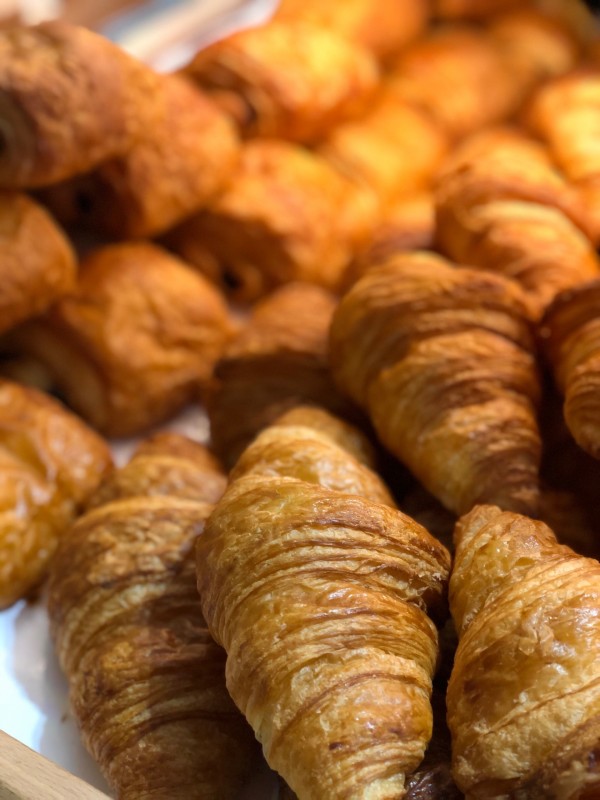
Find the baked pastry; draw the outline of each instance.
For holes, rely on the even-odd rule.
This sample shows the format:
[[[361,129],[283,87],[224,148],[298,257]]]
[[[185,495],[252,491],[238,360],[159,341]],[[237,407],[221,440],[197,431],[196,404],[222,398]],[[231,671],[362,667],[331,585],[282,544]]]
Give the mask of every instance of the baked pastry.
[[[317,439],[307,425],[293,428],[298,444],[290,464],[263,451],[261,467],[245,473],[242,465],[210,518],[197,546],[199,586],[203,610],[211,631],[228,653],[226,669],[228,690],[255,730],[269,764],[278,771],[301,800],[337,800],[352,796],[389,798],[403,796],[406,774],[418,767],[431,734],[430,684],[437,653],[437,630],[425,611],[440,614],[449,553],[420,526],[393,508],[316,484],[323,472],[314,473]],[[307,481],[295,478],[302,462],[312,474]],[[276,431],[265,431],[250,448],[256,448]],[[339,450],[331,471],[344,470]],[[301,444],[303,439],[312,445],[305,451]]]
[[[274,20],[260,26],[241,30],[202,49],[184,70],[223,106],[231,114],[245,136],[278,137],[300,142],[315,142],[337,124],[362,113],[377,86],[379,73],[376,62],[366,50],[332,30],[301,20]]]
[[[76,280],[76,260],[72,247],[66,236],[48,213],[38,204],[22,192],[0,192],[0,278],[2,285],[0,296],[0,334],[19,323],[44,311],[54,302],[73,288]]]
[[[85,502],[111,467],[111,458],[106,444],[80,420],[55,401],[42,393],[6,380],[0,380],[0,491],[2,510],[0,532],[0,608],[6,608],[38,587],[46,572],[58,542]]]
[[[228,181],[237,162],[239,147],[234,129],[228,119],[202,92],[183,77],[169,75],[162,77],[151,100],[157,107],[153,124],[142,130],[135,143],[126,153],[102,163],[93,171],[48,188],[40,196],[62,222],[79,228],[87,227],[120,239],[136,239],[156,236],[207,204]]]
[[[523,5],[528,5],[530,0],[434,0],[434,16],[446,19],[462,19],[466,18],[479,19],[484,19],[496,13],[517,7]]]
[[[451,259],[483,269],[497,271],[522,283],[538,316],[559,291],[599,275],[599,261],[587,233],[589,220],[577,194],[555,169],[545,148],[517,130],[500,128],[485,131],[466,141],[450,159],[437,183],[436,198],[437,245]]]
[[[600,599],[600,562],[576,555],[570,548],[558,544],[551,530],[541,522],[491,506],[478,507],[458,523],[455,534],[456,554],[450,585],[450,605],[460,638],[448,691],[448,719],[453,741],[453,771],[456,782],[468,798],[526,797],[531,800],[591,798],[598,794],[600,782],[596,756],[600,734],[600,633],[597,610]]]
[[[227,466],[231,467],[256,434],[286,410],[300,404],[313,403],[350,420],[358,420],[360,413],[336,388],[330,374],[327,353],[328,332],[337,300],[323,289],[309,284],[293,283],[279,289],[256,305],[246,325],[226,348],[215,368],[213,382],[207,403],[213,447]]]
[[[287,20],[303,19],[325,28],[333,30],[343,36],[362,45],[380,59],[386,60],[393,56],[411,41],[424,32],[430,13],[430,0],[413,0],[400,4],[395,0],[347,0],[343,3],[324,3],[319,0],[281,0],[275,12],[275,18]]]
[[[44,186],[89,170],[102,161],[126,152],[145,125],[151,124],[153,118],[145,112],[153,106],[148,100],[156,89],[157,77],[153,71],[106,39],[84,28],[55,20],[35,26],[12,26],[0,31],[0,90],[2,94],[2,130],[0,156],[0,188],[28,188]]]
[[[165,244],[219,285],[234,300],[241,303],[252,302],[280,285],[293,281],[307,281],[332,289],[338,286],[344,270],[355,252],[367,239],[377,220],[378,205],[371,193],[361,190],[318,155],[291,143],[267,139],[253,141],[245,145],[234,180],[209,208],[178,226],[164,238]]]
[[[51,371],[56,386],[69,405],[95,427],[111,437],[134,435],[174,414],[206,387],[214,365],[233,329],[224,300],[216,289],[178,259],[151,243],[134,242],[104,247],[89,254],[83,261],[76,291],[56,304],[45,316],[20,326],[11,336],[9,344],[41,361]]]
[[[478,503],[493,501],[506,509],[537,511],[540,439],[536,421],[536,409],[540,391],[527,303],[518,285],[501,277],[455,266],[430,253],[414,253],[394,256],[385,264],[367,272],[342,299],[334,315],[331,331],[331,361],[333,374],[340,388],[368,412],[380,441],[409,467],[422,484],[456,514],[464,513]]]
[[[578,444],[589,454],[600,460],[600,278],[561,293],[547,310],[541,322],[540,329],[541,339],[558,386],[565,397],[564,412],[567,425]]]
[[[48,602],[52,633],[59,659],[68,680],[70,703],[84,742],[121,800],[193,800],[236,800],[257,753],[252,733],[231,701],[224,684],[224,652],[213,642],[202,618],[195,583],[194,544],[212,507],[217,485],[224,489],[225,477],[201,445],[170,434],[141,447],[127,466],[113,474],[92,500],[90,508],[67,533],[53,565]],[[207,481],[208,492],[202,492],[203,480]]]

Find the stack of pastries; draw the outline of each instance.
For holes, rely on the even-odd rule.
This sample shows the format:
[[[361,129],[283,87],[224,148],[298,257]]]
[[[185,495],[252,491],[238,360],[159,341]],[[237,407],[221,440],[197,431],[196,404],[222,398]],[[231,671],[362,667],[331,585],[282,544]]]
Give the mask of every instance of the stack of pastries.
[[[0,29],[0,464],[0,608],[42,597],[81,737],[119,800],[238,800],[266,760],[280,798],[316,800],[591,800],[600,796],[600,292],[600,37],[583,7],[569,0],[281,0],[270,20],[216,40],[175,71],[159,73],[95,32],[59,21]],[[185,436],[170,431],[190,405],[209,423]],[[124,437],[135,442],[130,462],[115,466],[110,448]]]

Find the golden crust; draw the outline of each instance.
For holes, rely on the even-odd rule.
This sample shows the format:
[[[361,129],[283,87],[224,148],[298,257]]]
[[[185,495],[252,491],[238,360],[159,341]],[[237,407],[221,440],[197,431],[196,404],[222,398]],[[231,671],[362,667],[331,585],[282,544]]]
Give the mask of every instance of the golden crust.
[[[393,57],[400,50],[424,31],[429,18],[430,10],[429,0],[412,0],[408,3],[401,4],[394,0],[347,0],[343,3],[324,3],[319,0],[282,0],[276,9],[275,18],[287,20],[302,19],[307,20],[316,25],[330,29],[351,40],[357,42],[383,60]]]
[[[459,645],[448,689],[448,718],[453,740],[453,771],[459,787],[471,798],[527,798],[531,800],[559,797],[569,800],[594,797],[600,784],[597,762],[600,710],[600,634],[597,611],[600,595],[600,565],[596,560],[583,558],[557,543],[552,531],[540,522],[489,506],[478,507],[460,521],[455,532],[456,556],[450,587],[451,609],[459,630]]]
[[[252,734],[230,700],[224,681],[224,653],[212,640],[202,619],[195,584],[193,545],[212,507],[202,500],[200,485],[210,474],[211,457],[199,446],[170,435],[153,441],[111,478],[95,497],[95,509],[82,516],[68,534],[57,556],[50,583],[49,604],[52,631],[61,665],[68,679],[71,705],[85,743],[121,800],[156,800],[167,797],[177,800],[234,800],[250,770],[255,751]],[[168,459],[179,480],[164,483],[162,470],[153,468]],[[224,481],[224,476],[215,468],[211,481]]]
[[[452,266],[440,257],[425,253],[398,255],[383,266],[369,271],[344,297],[336,311],[331,328],[331,364],[338,385],[368,411],[380,441],[409,467],[427,489],[452,510],[461,514],[487,499],[505,507],[535,511],[538,500],[538,468],[541,446],[535,418],[539,389],[527,304],[518,286],[498,276]]]
[[[29,27],[21,26],[3,29],[0,35],[0,107],[2,147],[0,151],[0,186],[7,188],[27,188],[44,186],[90,169],[104,160],[124,152],[131,146],[140,130],[152,120],[143,114],[158,79],[153,72],[106,39],[84,28],[56,21]]]
[[[376,88],[379,75],[376,64],[367,51],[334,32],[302,20],[286,21],[274,20],[264,25],[239,31],[201,50],[186,68],[186,72],[227,109],[234,109],[234,116],[244,134],[265,137],[276,137],[302,142],[314,142],[327,133],[334,125],[360,114]]]
[[[82,422],[59,404],[42,393],[2,380],[0,386],[0,491],[2,512],[0,518],[0,608],[6,608],[36,587],[44,577],[59,540],[82,506],[112,465],[107,445]]]
[[[229,180],[237,161],[239,150],[237,136],[229,121],[210,99],[182,76],[162,76],[150,101],[157,106],[153,124],[141,131],[134,145],[123,155],[105,162],[94,171],[49,188],[41,194],[42,199],[64,224],[88,227],[120,239],[134,239],[157,236],[207,204]]]
[[[25,194],[0,191],[0,278],[2,289],[0,296],[0,332],[4,332],[19,323],[44,311],[54,302],[74,287],[76,276],[76,261],[72,247],[65,235],[47,212]]]
[[[555,170],[544,147],[515,130],[501,128],[483,132],[469,140],[453,154],[438,181],[436,192],[437,243],[441,250],[457,261],[483,269],[497,271],[520,282],[526,290],[537,315],[541,314],[557,292],[598,275],[599,261],[587,233],[589,220],[577,194]]]
[[[568,427],[578,444],[587,452],[596,458],[600,458],[600,279],[580,285],[560,294],[549,308],[541,322],[540,333],[544,347],[555,376],[558,387],[565,396],[564,412]]]
[[[434,15],[446,19],[485,18],[499,12],[505,11],[521,5],[527,5],[529,0],[487,0],[434,0]]]
[[[300,404],[311,403],[351,419],[358,419],[358,412],[337,390],[330,375],[327,357],[327,336],[336,301],[332,295],[315,286],[297,283],[282,287],[256,306],[246,326],[228,346],[215,368],[215,377],[207,403],[213,447],[229,468],[233,465],[243,450],[258,432],[286,410]]]
[[[233,299],[244,303],[253,301],[280,285],[293,281],[308,281],[334,290],[338,285],[343,272],[355,252],[367,238],[377,219],[378,207],[373,197],[354,185],[319,156],[290,143],[273,140],[256,140],[243,147],[240,166],[232,183],[206,211],[183,223],[165,237],[166,244],[214,281]]]
[[[409,518],[390,507],[289,477],[284,463],[275,466],[276,476],[267,474],[273,463],[266,454],[262,470],[256,472],[251,458],[247,472],[242,461],[231,485],[211,516],[198,547],[199,590],[209,627],[228,652],[226,672],[229,691],[252,725],[269,763],[281,774],[302,800],[366,796],[382,800],[403,796],[405,775],[419,764],[431,732],[430,688],[437,647],[436,629],[423,611],[439,607],[449,557],[445,549]],[[315,453],[298,449],[298,457],[289,462],[290,472],[297,474],[298,462],[306,452],[305,469],[313,469]]]
[[[20,348],[35,355],[50,369],[58,386],[70,405],[94,426],[111,436],[132,435],[167,418],[189,402],[208,382],[215,362],[232,331],[225,303],[216,289],[184,264],[155,245],[139,242],[108,246],[89,254],[82,263],[78,290],[54,306],[46,316],[17,330],[12,338]]]

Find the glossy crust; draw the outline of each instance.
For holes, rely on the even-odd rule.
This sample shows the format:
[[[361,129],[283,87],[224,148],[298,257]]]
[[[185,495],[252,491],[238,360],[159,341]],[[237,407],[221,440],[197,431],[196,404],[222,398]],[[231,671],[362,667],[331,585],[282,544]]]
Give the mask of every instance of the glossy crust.
[[[22,26],[3,29],[0,34],[0,130],[2,146],[0,150],[0,186],[4,188],[26,188],[43,186],[89,170],[104,160],[124,152],[131,146],[140,130],[152,120],[143,112],[158,80],[153,72],[106,39],[84,28],[56,21],[28,27]]]
[[[242,303],[252,302],[278,286],[293,281],[308,281],[333,290],[338,286],[345,268],[355,252],[367,239],[376,222],[378,207],[374,197],[354,185],[318,155],[290,143],[268,139],[248,143],[242,150],[241,162],[231,184],[206,211],[191,218],[173,230],[164,240],[167,245],[214,281],[233,299]]]
[[[436,187],[437,244],[442,251],[457,261],[487,270],[497,271],[520,282],[527,293],[538,316],[561,290],[585,281],[599,274],[599,261],[587,233],[589,220],[577,194],[555,169],[545,148],[515,129],[500,128],[486,131],[473,137],[454,153]]]
[[[456,139],[482,127],[508,119],[519,107],[523,98],[524,87],[519,83],[503,50],[493,38],[475,26],[458,25],[433,28],[427,34],[404,51],[395,63],[389,77],[390,87],[403,99],[429,114],[434,122],[449,136]]]
[[[207,403],[213,447],[227,466],[231,467],[255,435],[285,410],[302,403],[312,403],[351,419],[357,419],[359,413],[337,390],[330,375],[327,354],[327,335],[337,300],[323,289],[307,284],[295,283],[279,289],[256,306],[247,324],[228,346],[215,368],[215,378]]]
[[[6,608],[38,586],[45,574],[58,542],[87,499],[110,468],[111,458],[106,444],[82,422],[58,403],[40,392],[0,379],[0,492],[2,512],[0,518],[0,608]]]
[[[4,332],[19,323],[44,311],[54,302],[74,287],[76,278],[76,261],[72,247],[66,236],[48,213],[39,205],[26,195],[21,193],[0,191],[0,278],[2,289],[0,296],[0,332]]]
[[[540,330],[543,344],[559,388],[565,397],[564,412],[568,427],[578,444],[591,455],[600,460],[600,278],[562,293],[550,307],[541,322]]]
[[[394,56],[411,41],[424,32],[430,13],[430,0],[412,0],[406,3],[400,3],[395,0],[346,0],[342,3],[324,3],[319,0],[281,0],[275,12],[275,18],[287,20],[302,19],[332,30],[360,44],[381,59],[386,60]]]
[[[171,75],[163,77],[149,102],[157,106],[154,123],[143,130],[132,147],[123,155],[105,162],[92,172],[51,187],[41,194],[43,200],[63,223],[78,227],[85,226],[120,239],[134,239],[156,236],[207,204],[231,177],[239,155],[239,144],[233,127],[227,118],[210,99],[183,77]]]
[[[540,441],[535,417],[539,388],[526,300],[517,285],[500,277],[457,267],[430,253],[398,255],[386,264],[367,273],[344,297],[335,313],[331,329],[331,363],[336,383],[368,412],[381,442],[407,465],[430,492],[456,513],[465,513],[477,503],[492,501],[506,508],[535,512],[538,501],[538,472]]]
[[[468,798],[505,798],[588,800],[598,795],[600,784],[598,757],[600,734],[600,632],[597,610],[600,599],[600,565],[596,560],[583,558],[557,543],[552,531],[540,522],[490,506],[478,507],[459,522],[455,533],[456,555],[450,586],[450,605],[459,633],[459,645],[448,689],[448,718],[453,740],[453,768],[455,779]]]
[[[331,30],[303,21],[276,21],[239,31],[201,50],[186,68],[186,72],[230,112],[245,135],[282,138],[300,142],[314,142],[327,133],[333,126],[362,112],[376,89],[379,75],[376,63],[367,51]]]
[[[177,800],[235,800],[250,769],[256,748],[251,732],[235,708],[224,686],[224,653],[212,640],[201,615],[195,584],[194,541],[201,533],[215,497],[214,485],[226,479],[201,446],[169,434],[140,449],[130,463],[104,484],[89,510],[69,532],[57,556],[50,583],[49,604],[52,631],[61,665],[69,681],[70,702],[85,744],[121,800],[157,800],[168,797]],[[168,462],[169,478],[164,481],[164,470]],[[208,491],[201,490],[206,478]]]
[[[437,649],[436,629],[424,611],[439,610],[449,558],[446,550],[413,521],[391,507],[290,477],[285,460],[271,460],[264,451],[263,468],[245,473],[242,465],[208,522],[198,546],[199,586],[204,612],[212,633],[227,649],[227,684],[233,698],[252,725],[270,765],[280,773],[301,800],[316,800],[367,797],[386,800],[403,796],[405,774],[418,767],[431,734],[430,688]],[[298,474],[299,462],[306,451],[306,469],[314,469],[314,450],[298,450],[290,464],[291,474]],[[331,464],[333,473],[344,469],[337,453]]]
[[[56,384],[69,404],[95,427],[110,436],[133,435],[171,416],[205,387],[212,373],[213,365],[233,331],[224,300],[215,288],[180,261],[155,245],[139,242],[104,247],[88,255],[83,261],[77,291],[54,306],[46,316],[23,326],[14,333],[13,340],[20,349],[35,356],[50,369]]]

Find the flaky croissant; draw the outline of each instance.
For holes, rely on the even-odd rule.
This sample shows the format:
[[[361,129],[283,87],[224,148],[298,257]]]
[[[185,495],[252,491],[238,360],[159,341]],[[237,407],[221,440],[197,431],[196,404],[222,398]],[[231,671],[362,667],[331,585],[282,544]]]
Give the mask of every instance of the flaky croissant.
[[[80,420],[56,402],[42,393],[5,380],[0,380],[0,502],[2,510],[0,517],[0,608],[5,608],[37,587],[44,577],[59,540],[91,494],[111,467],[111,458],[106,444]]]
[[[56,304],[45,316],[25,324],[11,333],[10,344],[22,352],[32,354],[49,369],[59,390],[69,404],[95,427],[110,436],[133,435],[167,418],[181,408],[206,386],[217,358],[233,330],[224,300],[215,288],[186,265],[157,246],[143,241],[101,247],[83,259],[77,290]]]
[[[301,403],[313,403],[352,420],[358,420],[359,412],[336,388],[330,374],[327,356],[328,331],[337,300],[323,289],[309,284],[293,283],[279,289],[256,305],[246,325],[226,348],[215,367],[214,377],[207,403],[213,447],[227,466],[231,467],[256,434],[284,411]]]
[[[207,204],[228,181],[237,162],[239,146],[234,129],[224,114],[196,87],[182,77],[175,75],[161,76],[154,93],[146,101],[156,106],[153,124],[144,128],[127,152],[100,165],[92,172],[48,188],[39,195],[63,223],[80,228],[84,226],[121,239],[136,239],[157,236]]]
[[[427,489],[455,513],[464,513],[477,503],[493,501],[506,508],[535,512],[538,501],[538,473],[540,441],[536,420],[536,407],[540,393],[527,303],[518,285],[499,276],[456,267],[434,254],[416,253],[393,256],[386,264],[367,272],[343,298],[334,315],[331,331],[331,359],[333,374],[340,387],[368,412],[381,442],[409,467]]]
[[[520,282],[539,316],[558,292],[598,275],[600,263],[588,235],[589,220],[577,194],[555,169],[544,147],[515,129],[499,128],[485,131],[469,140],[451,156],[436,186],[436,233],[438,247],[454,260],[487,270],[497,271]]]
[[[598,612],[600,600],[600,562],[579,556],[558,542],[545,524],[492,506],[481,506],[459,521],[455,532],[456,556],[450,584],[450,605],[459,635],[459,644],[448,689],[448,719],[453,741],[453,770],[455,779],[467,798],[509,798],[581,800],[598,796],[600,781],[597,758],[600,736],[600,630]]]
[[[298,442],[291,460],[268,457],[276,442],[276,429],[264,431],[246,453],[234,480],[212,514],[198,543],[199,588],[209,629],[227,651],[227,683],[230,693],[253,727],[267,758],[301,800],[335,800],[370,797],[388,800],[404,796],[405,775],[418,767],[431,734],[430,688],[437,650],[437,632],[425,610],[439,611],[449,559],[448,552],[421,527],[394,508],[318,485],[332,453],[330,477],[344,474],[343,451],[321,431],[317,437],[306,419],[290,433]],[[304,467],[308,480],[293,478]],[[257,464],[250,455],[262,451]],[[316,455],[321,441],[323,456]]]
[[[27,188],[43,186],[89,170],[104,160],[125,152],[145,125],[152,124],[152,115],[147,113],[149,100],[156,88],[157,77],[153,71],[127,54],[108,40],[84,28],[52,20],[36,26],[13,26],[0,31],[0,88],[2,92],[2,146],[0,154],[0,186],[4,188]]]
[[[166,245],[218,284],[232,299],[243,303],[252,302],[280,285],[293,281],[308,281],[334,290],[338,285],[344,270],[354,254],[367,239],[377,220],[378,206],[372,195],[356,186],[321,157],[293,144],[273,139],[251,141],[242,149],[241,162],[230,185],[204,212],[193,216],[169,233],[164,240]]]
[[[71,527],[56,557],[49,587],[49,608],[51,629],[60,663],[68,679],[70,702],[85,744],[121,800],[236,800],[249,771],[256,751],[252,733],[235,708],[224,686],[224,652],[213,642],[201,616],[195,581],[193,543],[202,531],[213,502],[226,481],[217,464],[200,445],[174,435],[158,436],[136,453],[128,465],[113,474],[91,501],[91,509]]]
[[[314,142],[323,136],[337,123],[361,114],[377,86],[379,72],[375,61],[366,50],[335,32],[303,20],[273,20],[260,26],[239,31],[201,50],[184,70],[233,115],[244,135],[281,138],[302,142]]]
[[[54,302],[74,287],[76,279],[76,263],[74,251],[66,236],[48,213],[24,193],[0,191],[0,281],[2,289],[0,293],[0,334],[24,320],[43,312]]]
[[[540,324],[541,338],[558,386],[565,397],[564,408],[565,420],[575,440],[589,454],[600,459],[600,278],[565,291],[559,295],[547,310]]]

